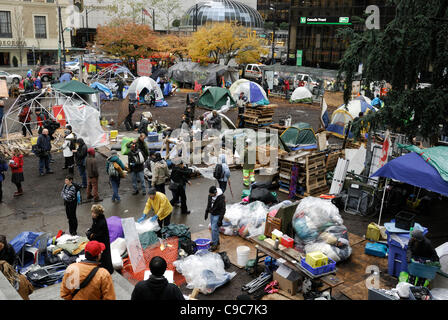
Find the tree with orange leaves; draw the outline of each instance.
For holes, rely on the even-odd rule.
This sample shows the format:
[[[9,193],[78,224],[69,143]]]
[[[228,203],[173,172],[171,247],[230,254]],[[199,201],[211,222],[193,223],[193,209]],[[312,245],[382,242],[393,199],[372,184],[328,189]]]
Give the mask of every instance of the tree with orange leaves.
[[[188,36],[180,36],[172,34],[164,35],[159,38],[159,49],[162,51],[171,53],[174,56],[178,58],[182,61],[188,57],[188,45],[192,38]]]
[[[198,61],[201,63],[219,63],[220,59],[224,59],[225,66],[233,59],[238,63],[256,63],[262,55],[267,53],[267,49],[262,46],[261,40],[253,35],[248,28],[232,23],[213,23],[201,27],[193,35],[188,47],[189,54],[193,61]]]
[[[104,26],[98,26],[96,41],[97,48],[107,53],[121,58],[127,67],[131,70],[136,71],[136,61],[140,58],[150,56],[153,52],[158,51],[159,41],[157,37],[148,25],[138,24],[128,20],[116,20]]]

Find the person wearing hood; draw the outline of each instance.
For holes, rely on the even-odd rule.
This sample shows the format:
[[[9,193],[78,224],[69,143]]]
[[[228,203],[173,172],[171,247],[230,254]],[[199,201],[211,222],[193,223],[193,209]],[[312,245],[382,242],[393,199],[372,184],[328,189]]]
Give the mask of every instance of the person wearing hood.
[[[67,126],[65,130],[65,138],[64,142],[62,146],[64,159],[64,165],[63,169],[68,169],[69,174],[73,175],[74,173],[74,157],[73,150],[75,149],[76,137],[75,133],[72,132],[72,130],[71,126]]]
[[[111,153],[110,157],[107,158],[106,165],[106,172],[109,177],[109,180],[113,190],[112,202],[118,201],[116,202],[120,202],[120,197],[118,193],[120,184],[121,176],[119,170],[116,169],[115,166],[123,171],[127,168],[125,166],[123,163],[119,158],[116,150],[112,150]]]
[[[88,148],[87,153],[88,151],[88,156],[86,161],[87,181],[87,188],[86,192],[87,196],[87,200],[93,199],[95,203],[103,200],[99,198],[98,190],[98,183],[99,175],[97,159],[95,157],[95,148]]]
[[[156,256],[151,259],[149,266],[151,273],[148,279],[137,283],[131,295],[131,300],[151,301],[154,300],[185,300],[185,299],[181,291],[175,284],[169,283],[167,279],[164,276],[167,266],[166,262],[161,256]]]
[[[165,194],[165,184],[167,180],[168,180],[170,176],[168,168],[168,166],[165,160],[163,160],[159,152],[157,152],[156,154],[155,152],[154,165],[154,169],[152,173],[151,186],[156,189],[155,190]]]
[[[215,110],[213,110],[211,119],[209,121],[210,128],[220,131],[221,131],[222,126],[221,123],[221,118],[217,111]]]
[[[2,235],[0,235],[0,260],[3,260],[9,263],[12,267],[16,266],[18,261],[16,253],[14,249],[11,244],[7,243],[6,236]]]
[[[132,118],[134,113],[136,109],[136,101],[130,101],[128,107],[128,114],[125,119],[124,123],[127,131],[133,131],[134,129],[134,125],[132,121]]]
[[[100,260],[100,266],[108,270],[111,275],[114,271],[111,256],[110,239],[107,221],[104,214],[104,206],[97,204],[91,207],[92,224],[91,228],[87,230],[86,235],[89,241],[97,241],[105,245],[105,249],[102,254]]]
[[[87,151],[88,150],[87,146],[82,138],[78,138],[76,144],[78,149],[74,150],[73,149],[75,162],[78,168],[79,173],[82,179],[82,186],[83,188],[87,188],[87,184],[86,165],[86,159],[88,154]]]
[[[215,178],[217,179],[219,186],[223,193],[225,193],[228,181],[230,177],[231,173],[229,168],[226,162],[226,158],[225,154],[221,154],[220,156],[219,154],[219,162],[216,164],[215,168],[215,172],[217,175]]]
[[[142,195],[146,195],[146,187],[144,175],[144,164],[145,160],[143,154],[137,146],[137,144],[134,140],[130,145],[130,149],[128,153],[128,166],[131,172],[132,184],[134,191],[132,194],[135,195],[139,194],[139,184],[141,184],[141,189]]]
[[[219,229],[222,225],[222,222],[226,211],[226,207],[225,198],[221,189],[214,186],[211,186],[209,189],[208,201],[205,213],[204,219],[207,220],[210,213],[211,233],[211,244],[210,251],[216,251],[219,247],[220,243],[219,238]]]
[[[22,182],[24,181],[23,168],[24,163],[23,156],[18,149],[14,149],[13,154],[13,156],[9,163],[9,167],[11,168],[12,174],[11,178],[11,182],[16,185],[17,189],[13,196],[15,197],[23,195]]]

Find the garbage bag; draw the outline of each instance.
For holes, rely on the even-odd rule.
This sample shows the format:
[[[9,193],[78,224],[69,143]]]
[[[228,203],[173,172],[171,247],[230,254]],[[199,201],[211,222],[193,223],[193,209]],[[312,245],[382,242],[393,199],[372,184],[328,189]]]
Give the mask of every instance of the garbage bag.
[[[202,294],[209,294],[219,287],[230,281],[236,274],[235,272],[229,273],[225,271],[224,263],[220,255],[216,253],[205,251],[207,250],[199,250],[198,252],[183,259],[175,261],[173,264],[176,268],[176,270],[184,276],[187,282],[187,288],[190,289],[198,288]]]
[[[123,238],[124,236],[121,220],[121,218],[117,216],[112,216],[106,219],[109,232],[110,242],[114,242],[117,238]]]
[[[111,258],[113,267],[115,270],[119,270],[123,268],[123,261],[119,252],[117,249],[111,249]]]
[[[256,235],[262,234],[264,231],[266,218],[269,208],[262,201],[256,201],[249,204],[244,204],[238,203],[226,206],[226,213],[223,220],[230,223],[230,224],[234,229],[238,230],[239,235],[244,238]],[[230,229],[228,232],[230,233]]]
[[[329,227],[343,224],[343,221],[336,206],[327,200],[313,197],[305,197],[299,204],[296,209],[293,219],[293,228],[299,241],[305,244],[314,242],[322,231]]]
[[[308,243],[305,247],[305,253],[316,251],[320,251],[336,262],[340,262],[345,260],[349,258],[352,252],[352,249],[349,243],[348,234],[348,229],[344,226],[331,226],[318,235],[316,242]]]
[[[254,188],[256,189],[252,189],[252,190],[249,197],[249,202],[260,201],[268,205],[277,203],[278,201],[277,197],[276,197],[266,188]]]
[[[121,238],[118,238],[110,244],[111,250],[117,250],[121,257],[127,250],[126,244],[126,240],[125,239],[120,237]]]
[[[448,289],[444,288],[435,288],[431,290],[431,293],[434,299],[439,300],[448,300]]]

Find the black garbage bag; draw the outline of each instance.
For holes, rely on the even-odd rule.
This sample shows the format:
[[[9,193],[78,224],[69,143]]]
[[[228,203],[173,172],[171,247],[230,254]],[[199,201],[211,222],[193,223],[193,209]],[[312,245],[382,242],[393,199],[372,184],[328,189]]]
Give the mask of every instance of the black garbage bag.
[[[249,203],[255,202],[256,201],[260,201],[267,205],[278,203],[278,198],[273,195],[269,189],[265,188],[255,188],[254,190],[253,188],[249,197]]]

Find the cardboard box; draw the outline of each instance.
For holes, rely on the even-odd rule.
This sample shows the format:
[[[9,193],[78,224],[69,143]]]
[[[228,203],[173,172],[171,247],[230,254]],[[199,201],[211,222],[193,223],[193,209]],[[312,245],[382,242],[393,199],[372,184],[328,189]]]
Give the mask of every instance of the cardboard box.
[[[274,281],[278,281],[279,285],[279,289],[280,289],[286,292],[291,295],[295,295],[297,293],[299,285],[300,280],[300,276],[299,273],[283,265],[280,265],[279,269],[273,273],[273,279]]]

